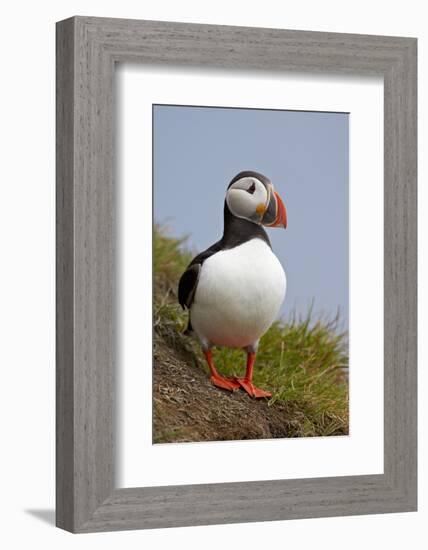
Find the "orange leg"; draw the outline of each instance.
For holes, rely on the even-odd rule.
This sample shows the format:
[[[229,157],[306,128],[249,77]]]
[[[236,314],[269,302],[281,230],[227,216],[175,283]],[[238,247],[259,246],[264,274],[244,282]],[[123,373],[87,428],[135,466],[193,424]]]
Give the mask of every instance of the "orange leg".
[[[240,385],[251,397],[260,398],[267,397],[265,398],[269,398],[273,395],[271,393],[264,390],[258,388],[252,383],[253,373],[253,368],[256,356],[256,353],[252,352],[247,352],[247,362],[246,373],[244,378],[237,378],[235,379]]]
[[[214,364],[211,350],[204,350],[204,354],[208,365],[210,370],[211,375],[210,379],[213,385],[226,390],[233,391],[239,388],[240,384],[234,379],[226,378],[219,374]]]

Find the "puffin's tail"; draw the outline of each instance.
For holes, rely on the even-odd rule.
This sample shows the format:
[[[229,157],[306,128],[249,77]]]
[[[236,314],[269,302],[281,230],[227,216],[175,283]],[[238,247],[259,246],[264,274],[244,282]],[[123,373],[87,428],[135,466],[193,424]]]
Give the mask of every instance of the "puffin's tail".
[[[189,314],[188,325],[186,329],[183,333],[186,336],[190,336],[193,331],[193,330],[190,319],[190,315]]]

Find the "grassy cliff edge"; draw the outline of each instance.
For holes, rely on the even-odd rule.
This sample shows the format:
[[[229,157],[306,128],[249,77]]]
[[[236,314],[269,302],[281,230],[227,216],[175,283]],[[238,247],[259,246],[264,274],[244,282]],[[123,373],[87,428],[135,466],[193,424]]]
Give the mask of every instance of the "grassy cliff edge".
[[[261,340],[254,375],[255,384],[273,392],[273,399],[256,401],[240,391],[229,393],[212,386],[209,381],[208,372],[198,344],[195,340],[183,334],[187,324],[187,312],[183,312],[177,301],[177,282],[192,256],[184,247],[184,241],[170,237],[164,228],[155,227],[153,248],[154,266],[154,359],[153,375],[154,443],[171,442],[323,436],[348,434],[348,356],[347,335],[338,331],[338,320],[327,321],[311,319],[311,313],[304,319],[296,319],[291,322],[277,321]],[[242,375],[245,369],[245,355],[243,351],[223,348],[213,351],[218,370],[225,375]]]

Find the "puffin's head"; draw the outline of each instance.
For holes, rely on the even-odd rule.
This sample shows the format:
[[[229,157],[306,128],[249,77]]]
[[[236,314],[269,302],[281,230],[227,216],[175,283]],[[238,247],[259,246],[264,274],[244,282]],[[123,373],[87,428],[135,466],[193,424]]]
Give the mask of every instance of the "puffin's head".
[[[287,227],[287,215],[285,206],[282,200],[267,177],[259,173],[251,171],[244,171],[236,175],[229,184],[226,196],[226,202],[229,209],[234,216],[245,219],[257,224],[272,227]]]

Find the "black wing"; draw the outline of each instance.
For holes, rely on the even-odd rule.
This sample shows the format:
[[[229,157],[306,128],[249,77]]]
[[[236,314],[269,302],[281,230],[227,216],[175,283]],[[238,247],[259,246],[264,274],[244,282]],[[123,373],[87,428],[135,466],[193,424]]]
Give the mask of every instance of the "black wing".
[[[178,289],[178,300],[183,309],[188,308],[189,310],[193,302],[203,262],[208,258],[220,250],[221,250],[221,241],[219,241],[203,252],[199,254],[193,259],[180,279]]]
[[[201,264],[197,263],[196,264],[190,265],[180,278],[178,289],[178,298],[179,302],[184,310],[186,306],[189,309],[193,301],[194,295],[196,291],[198,281],[201,268]]]

